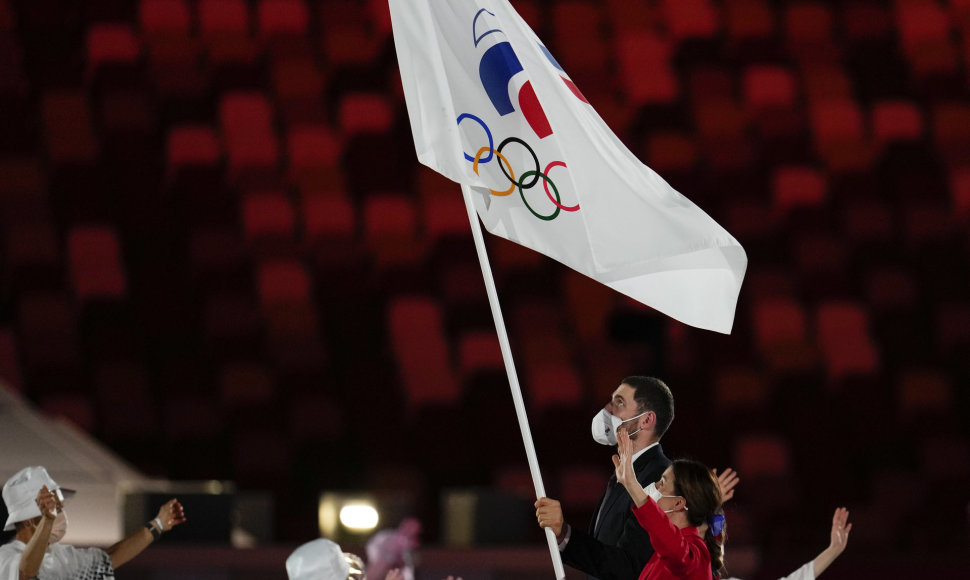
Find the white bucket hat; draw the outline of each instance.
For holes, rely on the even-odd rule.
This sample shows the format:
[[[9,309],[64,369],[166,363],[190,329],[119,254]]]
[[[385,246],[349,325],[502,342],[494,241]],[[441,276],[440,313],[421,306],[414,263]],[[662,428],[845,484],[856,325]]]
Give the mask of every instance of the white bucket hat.
[[[60,490],[65,497],[73,495],[73,490],[63,489],[52,479],[45,468],[41,466],[31,466],[21,470],[5,482],[2,491],[2,496],[9,515],[5,524],[4,531],[10,531],[14,529],[16,523],[34,518],[42,515],[36,502],[38,493],[45,484],[50,491]]]
[[[286,570],[290,580],[345,580],[362,577],[363,565],[359,557],[342,551],[339,545],[330,540],[324,539],[318,539],[302,545],[295,550],[286,560]]]

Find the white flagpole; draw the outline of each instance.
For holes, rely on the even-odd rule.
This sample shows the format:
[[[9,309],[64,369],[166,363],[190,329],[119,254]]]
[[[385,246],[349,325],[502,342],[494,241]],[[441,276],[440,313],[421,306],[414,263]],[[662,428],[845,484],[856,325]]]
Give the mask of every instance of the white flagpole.
[[[485,245],[480,222],[472,200],[469,186],[462,184],[461,188],[479,260],[507,374],[509,381],[515,409],[537,498],[546,497],[545,491],[521,391],[519,384],[501,308]],[[547,526],[545,532],[554,567],[557,580],[564,580],[565,574],[555,533]]]

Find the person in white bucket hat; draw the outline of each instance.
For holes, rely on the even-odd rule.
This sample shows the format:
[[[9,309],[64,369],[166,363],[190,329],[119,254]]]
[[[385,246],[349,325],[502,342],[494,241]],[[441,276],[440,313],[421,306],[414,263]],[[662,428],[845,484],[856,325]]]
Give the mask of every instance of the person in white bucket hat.
[[[110,580],[114,578],[114,569],[133,559],[164,532],[185,521],[183,509],[177,500],[173,499],[163,505],[154,519],[136,532],[105,550],[98,548],[77,548],[59,543],[67,531],[68,520],[64,510],[64,500],[74,492],[60,488],[42,466],[31,466],[20,470],[3,485],[2,495],[9,515],[4,525],[4,531],[16,530],[16,536],[12,541],[0,547],[0,580]]]
[[[363,580],[365,572],[365,568],[361,559],[353,554],[343,552],[339,545],[329,539],[318,539],[301,545],[286,559],[286,569],[289,580]]]

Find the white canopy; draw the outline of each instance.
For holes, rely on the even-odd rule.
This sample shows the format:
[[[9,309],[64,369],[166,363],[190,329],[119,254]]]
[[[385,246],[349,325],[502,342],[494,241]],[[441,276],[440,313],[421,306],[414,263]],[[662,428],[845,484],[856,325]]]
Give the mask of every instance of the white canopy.
[[[82,545],[109,545],[121,539],[123,530],[123,501],[126,490],[146,488],[152,482],[100,443],[66,420],[44,416],[0,380],[0,439],[3,451],[0,455],[0,482],[4,482],[19,470],[29,465],[43,465],[62,487],[77,490],[77,494],[67,505],[66,512],[69,518],[69,530],[64,542]]]

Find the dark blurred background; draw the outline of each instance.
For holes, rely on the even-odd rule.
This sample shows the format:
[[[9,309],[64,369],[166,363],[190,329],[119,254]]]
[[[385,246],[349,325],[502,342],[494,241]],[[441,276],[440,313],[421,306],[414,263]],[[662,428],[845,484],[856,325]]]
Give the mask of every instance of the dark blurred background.
[[[148,475],[178,480],[224,480],[274,498],[270,542],[294,545],[318,536],[317,502],[323,489],[406,493],[429,546],[448,545],[444,494],[451,489],[477,489],[529,500],[532,488],[459,187],[417,164],[384,0],[0,0],[0,377],[49,415],[67,417]],[[610,451],[591,441],[589,423],[624,375],[651,374],[664,378],[675,392],[678,416],[663,443],[667,453],[739,470],[743,483],[728,513],[731,551],[770,578],[790,571],[825,547],[833,508],[847,504],[855,525],[845,563],[854,578],[889,562],[951,562],[967,554],[970,487],[970,229],[970,3],[964,0],[834,1],[704,0],[512,1],[627,147],[739,238],[750,259],[732,336],[682,326],[531,251],[491,237],[488,243],[548,492],[563,499],[569,520],[585,525],[611,472]],[[542,548],[542,535],[530,528],[512,539]]]

